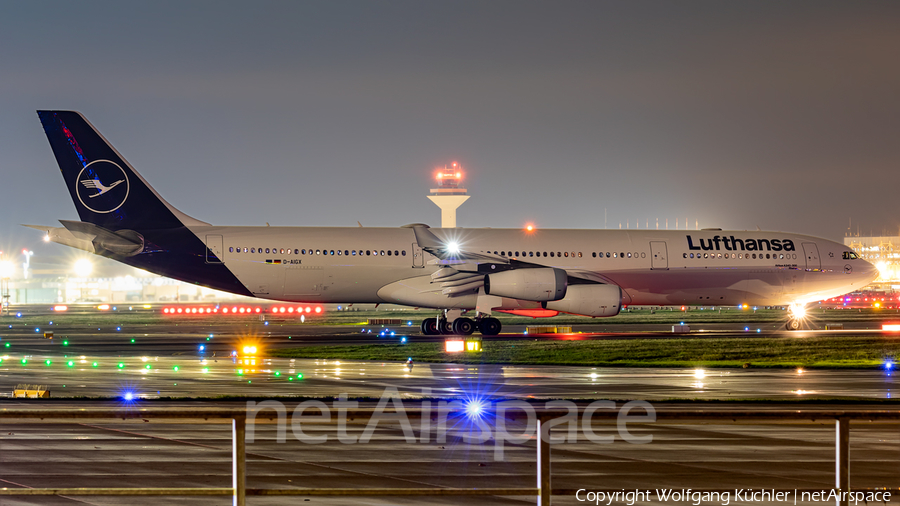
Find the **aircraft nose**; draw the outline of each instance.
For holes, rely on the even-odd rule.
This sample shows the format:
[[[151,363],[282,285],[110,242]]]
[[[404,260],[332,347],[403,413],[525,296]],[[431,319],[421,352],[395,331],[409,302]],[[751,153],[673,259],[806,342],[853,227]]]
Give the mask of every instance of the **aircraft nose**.
[[[861,285],[866,285],[874,281],[879,276],[879,272],[876,266],[871,263],[867,261],[863,261],[863,266],[859,269],[861,281]]]

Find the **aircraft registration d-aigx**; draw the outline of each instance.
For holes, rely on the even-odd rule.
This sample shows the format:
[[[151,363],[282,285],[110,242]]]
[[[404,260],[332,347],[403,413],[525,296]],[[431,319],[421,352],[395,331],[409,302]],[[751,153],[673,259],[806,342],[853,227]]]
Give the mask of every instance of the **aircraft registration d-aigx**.
[[[156,274],[244,296],[304,303],[388,303],[436,309],[436,317],[425,318],[420,328],[424,334],[497,335],[502,327],[494,312],[553,317],[561,312],[592,317],[612,317],[625,306],[703,305],[707,306],[772,305],[795,307],[862,288],[877,277],[877,269],[843,245],[826,239],[781,232],[703,230],[695,231],[548,229],[432,228],[419,223],[395,228],[321,227],[217,226],[192,218],[166,202],[80,113],[72,111],[37,111],[81,221],[60,220],[62,227],[26,225],[44,232],[51,241],[97,254]],[[799,318],[792,316],[787,328],[800,328]]]

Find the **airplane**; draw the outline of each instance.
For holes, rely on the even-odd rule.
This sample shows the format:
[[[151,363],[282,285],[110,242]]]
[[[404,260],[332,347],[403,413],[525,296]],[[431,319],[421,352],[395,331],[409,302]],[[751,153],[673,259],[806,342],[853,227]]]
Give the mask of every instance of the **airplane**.
[[[62,227],[25,225],[44,232],[50,241],[94,253],[156,274],[239,295],[290,302],[319,303],[389,303],[437,310],[436,316],[423,319],[421,333],[496,336],[502,329],[495,312],[544,317],[565,313],[594,317],[614,317],[626,306],[789,306],[792,310],[787,329],[798,330],[804,304],[861,289],[877,277],[877,269],[843,244],[820,238],[783,232],[703,230],[637,230],[434,228],[419,223],[393,228],[325,227],[216,226],[188,216],[166,202],[79,111],[43,110],[37,112],[81,220],[60,220]]]

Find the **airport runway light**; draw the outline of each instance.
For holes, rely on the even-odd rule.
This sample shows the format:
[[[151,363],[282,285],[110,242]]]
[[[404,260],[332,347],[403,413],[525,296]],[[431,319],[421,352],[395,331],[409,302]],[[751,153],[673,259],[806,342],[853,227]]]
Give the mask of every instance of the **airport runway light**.
[[[279,377],[281,373],[279,372],[281,371],[275,371],[274,374],[274,376]]]
[[[706,375],[704,370],[702,369],[695,369],[693,374],[695,378],[699,379],[703,379]]]
[[[65,340],[62,342],[63,346],[68,346],[69,342],[68,340]]]
[[[73,269],[76,275],[81,278],[86,278],[92,273],[93,269],[93,264],[88,258],[82,258],[77,260],[74,264]]]
[[[46,359],[48,360],[45,360],[45,364],[48,366],[50,366],[52,363],[50,359]]]
[[[27,363],[27,359],[23,357],[21,360],[21,364],[24,365],[28,364]]]
[[[176,365],[174,366],[173,367],[173,371],[177,372],[179,371],[179,367],[180,366]]]
[[[125,366],[125,364],[121,362],[117,364],[117,366],[119,369],[123,369]]]
[[[71,360],[67,362],[67,366],[70,367],[74,367],[75,364],[74,361]]]
[[[475,420],[480,419],[484,416],[484,412],[486,408],[486,403],[481,399],[476,398],[467,400],[465,404],[465,412],[467,416],[471,419]]]
[[[92,367],[98,367],[99,363],[95,361],[95,362],[92,363]]]

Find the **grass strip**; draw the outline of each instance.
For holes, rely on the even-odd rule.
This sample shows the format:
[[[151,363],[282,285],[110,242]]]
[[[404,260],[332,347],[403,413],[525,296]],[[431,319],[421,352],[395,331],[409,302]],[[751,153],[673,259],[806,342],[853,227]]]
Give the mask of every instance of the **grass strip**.
[[[383,344],[347,346],[313,346],[271,350],[270,354],[277,357],[298,358],[385,361],[404,361],[411,357],[416,362],[485,364],[602,366],[625,367],[709,367],[734,368],[743,366],[770,368],[848,368],[859,369],[884,368],[886,363],[900,356],[900,338],[860,336],[798,338],[720,338],[622,339],[568,341],[504,341],[484,340],[482,353],[444,353],[442,343]]]

